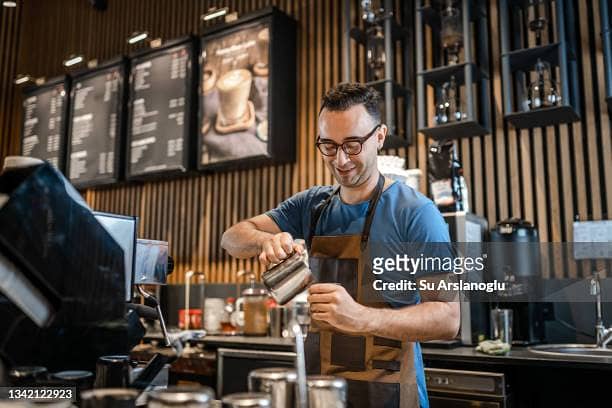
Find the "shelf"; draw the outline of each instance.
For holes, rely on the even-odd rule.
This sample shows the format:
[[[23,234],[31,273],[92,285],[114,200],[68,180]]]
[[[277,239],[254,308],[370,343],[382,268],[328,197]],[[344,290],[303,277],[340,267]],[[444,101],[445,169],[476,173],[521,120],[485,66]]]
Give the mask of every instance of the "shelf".
[[[558,51],[560,43],[551,44],[523,49],[512,51],[502,55],[502,59],[507,59],[509,63],[511,72],[514,72],[518,70],[527,71],[531,71],[539,58],[550,63],[553,66],[559,66],[559,53]],[[571,58],[571,54],[567,56],[571,59]]]
[[[444,2],[438,0],[433,0],[430,5],[428,5],[418,8],[417,10],[421,15],[424,23],[428,25],[437,32],[440,30],[440,11]],[[486,16],[486,12],[484,9],[484,1],[481,5],[479,1],[471,1],[471,20],[473,21]]]
[[[383,146],[383,149],[395,149],[404,147],[408,147],[410,143],[408,140],[400,136],[396,135],[387,135],[385,142]]]
[[[542,127],[564,123],[570,123],[580,120],[580,117],[573,107],[571,106],[564,105],[522,112],[517,112],[505,115],[505,119],[515,127],[518,129]]]
[[[465,137],[470,137],[484,135],[490,133],[490,130],[484,127],[478,122],[471,120],[462,121],[444,124],[426,128],[419,129],[420,132],[436,140],[455,139]]]
[[[405,88],[395,81],[383,79],[383,80],[368,82],[364,85],[370,86],[379,91],[384,99],[385,89],[385,84],[388,82],[392,82],[393,86],[393,97],[395,98],[400,97],[404,97],[409,98],[411,94],[411,91]]]
[[[401,26],[394,20],[392,23],[392,37],[394,41],[396,41],[409,38],[409,31]],[[366,45],[367,36],[364,30],[356,27],[352,27],[349,32],[350,37],[352,38],[360,44],[364,46]]]
[[[418,74],[422,76],[425,83],[437,86],[441,85],[449,80],[451,76],[455,75],[456,82],[460,85],[465,83],[465,69],[466,65],[471,66],[473,82],[476,82],[483,78],[488,79],[488,75],[480,69],[473,63],[460,63],[462,64],[451,65],[439,67],[423,71]]]

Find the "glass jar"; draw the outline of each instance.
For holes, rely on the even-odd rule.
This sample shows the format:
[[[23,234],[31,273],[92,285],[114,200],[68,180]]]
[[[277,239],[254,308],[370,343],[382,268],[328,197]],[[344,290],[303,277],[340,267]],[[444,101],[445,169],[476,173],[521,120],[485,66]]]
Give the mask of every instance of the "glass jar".
[[[534,69],[536,73],[536,79],[530,83],[528,91],[528,98],[529,108],[532,110],[542,108],[555,106],[559,104],[561,100],[561,96],[558,91],[559,87],[557,83],[552,78],[551,67],[549,63],[538,59]]]
[[[267,291],[263,289],[253,288],[249,288],[242,291],[244,312],[244,335],[262,336],[266,336],[268,331],[268,315],[266,303],[268,296]]]

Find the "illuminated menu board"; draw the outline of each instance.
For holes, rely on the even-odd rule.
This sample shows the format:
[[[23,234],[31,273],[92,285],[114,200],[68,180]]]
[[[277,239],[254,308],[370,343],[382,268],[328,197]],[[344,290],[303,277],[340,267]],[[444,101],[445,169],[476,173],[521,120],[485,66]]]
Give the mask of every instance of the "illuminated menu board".
[[[77,76],[73,81],[69,120],[67,173],[72,183],[78,187],[84,187],[115,182],[119,179],[122,138],[122,125],[124,101],[124,89],[125,65],[121,63],[115,63]]]
[[[193,44],[189,41],[177,45],[169,46],[132,58],[131,63],[128,129],[127,178],[138,178],[152,174],[186,172],[189,166],[189,136],[192,123],[191,105],[192,95],[196,93],[192,83]]]
[[[62,78],[37,87],[29,88],[24,91],[23,106],[21,148],[23,156],[34,157],[49,161],[54,166],[63,171],[65,162],[65,129],[68,83],[66,79]]]

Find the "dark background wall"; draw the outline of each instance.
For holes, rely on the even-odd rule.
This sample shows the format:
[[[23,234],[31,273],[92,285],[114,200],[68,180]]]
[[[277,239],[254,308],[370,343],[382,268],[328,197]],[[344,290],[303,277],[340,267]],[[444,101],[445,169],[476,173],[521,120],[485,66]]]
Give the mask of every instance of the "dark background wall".
[[[102,61],[129,51],[126,38],[132,31],[145,30],[166,40],[204,29],[199,16],[213,6],[226,6],[242,14],[273,4],[298,20],[298,140],[297,163],[233,172],[88,190],[83,193],[89,204],[96,209],[140,216],[140,237],[168,240],[177,262],[177,271],[171,280],[180,283],[186,270],[193,269],[206,272],[211,282],[235,282],[234,271],[244,268],[259,271],[257,262],[232,260],[219,246],[221,233],[234,222],[262,212],[294,193],[315,184],[328,184],[332,181],[313,145],[319,100],[324,91],[341,80],[342,1],[338,0],[259,0],[237,1],[186,0],[109,0],[108,9],[102,12],[94,10],[86,0],[23,0],[16,9],[0,8],[0,158],[19,152],[21,103],[20,92],[11,82],[19,72],[52,78],[63,73],[62,60],[74,52]],[[610,218],[612,214],[612,140],[609,115],[605,108],[604,71],[598,1],[575,1],[583,107],[582,120],[574,124],[520,131],[505,127],[502,116],[498,3],[490,1],[490,14],[492,134],[459,141],[460,151],[470,192],[472,211],[487,218],[490,224],[511,216],[522,217],[537,223],[542,242],[572,240],[572,223],[576,216],[585,221]],[[426,170],[427,139],[419,134],[410,148],[387,152],[406,157],[408,167]],[[352,43],[353,80],[363,80],[363,53]],[[581,273],[553,265],[543,273],[547,276],[574,277]],[[352,21],[359,21],[358,1],[352,1]]]

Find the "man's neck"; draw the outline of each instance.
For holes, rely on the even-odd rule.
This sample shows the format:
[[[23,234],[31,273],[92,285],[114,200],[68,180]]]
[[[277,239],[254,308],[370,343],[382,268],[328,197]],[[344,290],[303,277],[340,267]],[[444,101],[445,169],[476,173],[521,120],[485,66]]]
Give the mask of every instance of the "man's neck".
[[[370,199],[375,189],[378,182],[380,172],[378,170],[372,174],[368,180],[363,184],[356,187],[349,187],[341,186],[340,191],[340,197],[344,203],[349,204],[356,204]]]

